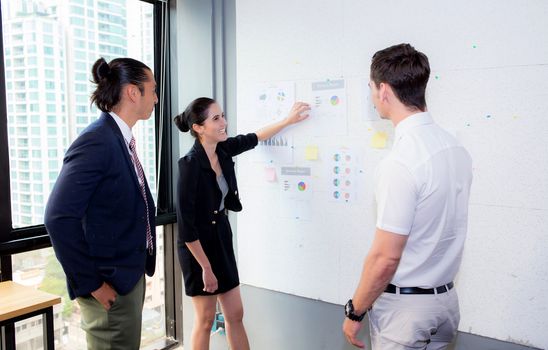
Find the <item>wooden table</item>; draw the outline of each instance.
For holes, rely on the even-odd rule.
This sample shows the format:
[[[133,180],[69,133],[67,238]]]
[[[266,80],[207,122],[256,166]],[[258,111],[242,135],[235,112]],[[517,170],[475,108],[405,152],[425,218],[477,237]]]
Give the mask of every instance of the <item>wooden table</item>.
[[[53,305],[61,303],[61,297],[54,295],[28,287],[20,285],[11,281],[0,282],[0,328],[3,330],[5,326],[13,326],[15,322],[31,317],[42,314],[43,318],[42,325],[43,323],[44,348],[50,350],[54,349]],[[2,349],[8,349],[15,348],[15,344],[8,343],[3,331],[2,333]]]

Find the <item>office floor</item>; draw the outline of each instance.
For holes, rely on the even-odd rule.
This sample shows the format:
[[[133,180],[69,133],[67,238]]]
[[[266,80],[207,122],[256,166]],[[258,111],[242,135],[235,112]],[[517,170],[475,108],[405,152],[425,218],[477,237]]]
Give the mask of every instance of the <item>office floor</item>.
[[[351,350],[357,349],[346,343],[341,331],[341,326],[343,319],[342,306],[327,303],[254,287],[243,285],[241,289],[245,312],[244,322],[247,330],[252,349],[269,350]],[[530,350],[535,348],[529,347],[459,332],[455,341],[448,350]],[[192,305],[190,299],[185,297],[183,303],[184,313],[184,326],[185,348],[189,350],[193,317],[192,312]],[[218,333],[211,336],[210,350],[228,350],[226,335]],[[362,336],[368,343],[368,329],[364,329]]]

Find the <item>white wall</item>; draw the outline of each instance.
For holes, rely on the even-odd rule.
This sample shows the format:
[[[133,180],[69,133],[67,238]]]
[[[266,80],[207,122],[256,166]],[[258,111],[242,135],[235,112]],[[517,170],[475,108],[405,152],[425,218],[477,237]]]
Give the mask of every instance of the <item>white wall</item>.
[[[394,133],[391,125],[383,121],[367,122],[364,118],[364,97],[367,93],[361,82],[368,77],[372,53],[393,44],[408,42],[429,56],[432,72],[427,98],[429,109],[438,123],[457,135],[470,152],[474,161],[474,180],[471,199],[469,231],[462,268],[456,282],[461,302],[461,331],[547,349],[548,282],[548,108],[548,2],[540,0],[468,1],[364,1],[288,0],[266,1],[238,0],[236,6],[237,76],[238,88],[238,132],[250,132],[256,126],[255,85],[261,82],[295,81],[297,99],[310,100],[309,86],[312,81],[343,78],[346,84],[347,112],[347,134],[343,137],[334,137],[320,133],[312,118],[287,132],[294,140],[294,157],[290,164],[267,164],[255,161],[252,154],[240,155],[238,166],[240,190],[245,212],[238,216],[238,249],[241,281],[248,284],[339,304],[343,304],[354,291],[365,255],[371,243],[375,219],[372,171],[388,151],[369,147],[371,136],[378,130]],[[282,217],[281,212],[291,203],[281,194],[280,183],[265,181],[264,166],[274,166],[278,173],[283,165],[310,167],[315,191],[305,203],[310,214],[310,220]],[[326,182],[330,153],[340,147],[348,147],[358,158],[358,199],[350,204],[330,202]],[[319,160],[305,160],[304,148],[312,144],[319,145]]]

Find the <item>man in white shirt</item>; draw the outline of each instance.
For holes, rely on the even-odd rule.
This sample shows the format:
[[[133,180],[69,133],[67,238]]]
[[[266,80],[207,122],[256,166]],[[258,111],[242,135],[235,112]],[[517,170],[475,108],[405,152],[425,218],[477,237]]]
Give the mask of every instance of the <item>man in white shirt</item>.
[[[426,107],[425,91],[430,73],[428,58],[408,44],[399,44],[375,53],[372,59],[369,85],[373,102],[381,118],[388,119],[395,125],[395,139],[392,151],[378,166],[376,177],[377,220],[375,238],[366,258],[359,284],[352,299],[346,304],[343,331],[349,342],[362,349],[365,345],[357,337],[365,313],[369,312],[372,349],[445,349],[455,336],[460,318],[458,300],[453,281],[460,265],[467,227],[469,193],[472,180],[472,162],[468,153],[453,136],[435,124]]]

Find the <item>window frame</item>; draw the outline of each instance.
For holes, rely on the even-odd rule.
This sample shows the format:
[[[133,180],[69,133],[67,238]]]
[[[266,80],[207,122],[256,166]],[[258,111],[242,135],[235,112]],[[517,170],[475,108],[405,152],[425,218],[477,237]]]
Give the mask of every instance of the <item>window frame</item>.
[[[155,110],[156,168],[163,167],[157,180],[158,192],[156,226],[164,226],[164,265],[166,336],[158,345],[166,348],[172,346],[182,339],[182,294],[175,291],[182,291],[182,274],[176,258],[175,224],[176,217],[173,191],[175,175],[172,168],[173,147],[170,102],[168,98],[164,98]],[[0,176],[0,281],[11,280],[13,275],[11,255],[51,247],[51,242],[43,224],[14,229],[12,223],[10,179],[10,162],[8,136],[7,96],[5,92],[0,94],[0,173],[8,176]],[[166,46],[165,50],[169,53],[169,30],[164,30],[163,26],[169,28],[169,22],[170,16],[168,3],[164,0],[139,0],[153,5],[154,51],[154,70],[158,82],[162,71],[164,77],[163,96],[171,96],[170,89],[170,66],[168,54],[162,55],[160,43],[162,39]],[[2,11],[0,7],[0,86],[5,86],[6,82],[5,75],[6,68],[4,59]],[[15,330],[13,326],[6,326],[4,334],[8,343],[15,344]],[[160,120],[160,110],[163,111],[164,121]]]
[[[171,120],[171,110],[172,102],[169,97],[172,96],[170,76],[170,19],[173,19],[177,1],[161,0],[139,0],[153,5],[154,55],[154,69],[156,79],[160,87],[160,73],[164,76],[163,94],[166,98],[161,99],[155,108],[155,147],[158,191],[156,225],[164,227],[164,255],[165,311],[166,337],[158,341],[155,345],[161,348],[169,348],[182,341],[182,273],[177,260],[176,227],[176,218],[174,198],[176,171],[173,166],[176,162],[171,157],[178,157],[178,139]],[[11,255],[51,247],[51,241],[43,224],[13,229],[12,221],[10,181],[10,160],[8,134],[7,94],[0,92],[0,174],[7,174],[0,177],[0,281],[11,280],[13,275]],[[0,86],[6,85],[2,12],[0,6]],[[8,344],[15,344],[15,327],[6,326],[4,336]],[[162,40],[166,47],[162,55]],[[165,120],[160,120],[160,110]],[[159,167],[162,171],[158,172]]]
[[[40,249],[51,245],[47,232],[43,224],[22,227],[14,229],[12,223],[9,156],[7,119],[7,109],[6,92],[0,95],[0,173],[8,175],[0,177],[0,255],[9,255],[30,250]],[[156,160],[156,168],[162,167],[158,181],[157,215],[156,220],[158,226],[176,223],[173,195],[173,184],[171,154],[172,140],[170,136],[172,127],[170,120],[170,104],[168,100],[158,102],[163,104],[164,122],[160,122],[160,108],[155,108]],[[164,69],[161,61],[162,55],[160,42],[163,31],[161,20],[162,12],[162,4],[166,1],[158,0],[138,0],[153,5],[153,12],[154,40],[156,44],[154,50],[154,72],[164,72],[164,76],[168,76],[169,64],[166,60]],[[5,74],[6,69],[4,58],[3,22],[0,16],[0,86],[5,86],[6,81]],[[165,79],[164,95],[169,97],[169,80]],[[7,279],[3,273],[0,276],[0,280]],[[159,74],[155,73],[157,80],[159,80]],[[163,150],[161,157],[158,151]],[[160,135],[164,135],[160,141]]]

